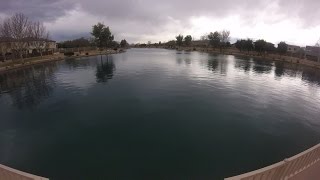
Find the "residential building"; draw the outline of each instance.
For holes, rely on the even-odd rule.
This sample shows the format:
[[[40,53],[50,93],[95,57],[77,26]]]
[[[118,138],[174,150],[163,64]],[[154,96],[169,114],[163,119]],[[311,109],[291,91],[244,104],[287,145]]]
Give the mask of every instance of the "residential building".
[[[301,47],[293,45],[288,45],[287,50],[289,53],[298,53],[300,51]]]
[[[320,62],[320,47],[314,46],[306,46],[306,57],[311,60]]]
[[[45,39],[25,38],[21,41],[18,41],[12,38],[2,37],[0,37],[0,53],[3,56],[7,54],[14,54],[18,48],[19,49],[22,50],[23,54],[28,54],[26,55],[33,54],[37,54],[41,53],[39,52],[47,54],[50,54],[55,52],[57,48],[56,42],[51,40]]]
[[[196,41],[192,41],[192,45],[196,47],[208,47],[209,43],[209,40],[194,40]]]

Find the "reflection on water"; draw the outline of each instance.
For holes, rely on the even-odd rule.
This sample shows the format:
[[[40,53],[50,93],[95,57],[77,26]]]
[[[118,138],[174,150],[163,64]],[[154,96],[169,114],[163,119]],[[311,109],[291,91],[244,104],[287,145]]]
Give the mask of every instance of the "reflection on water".
[[[184,63],[185,65],[189,65],[191,64],[191,60],[192,54],[189,52],[181,51],[177,51],[176,54],[176,63],[180,65],[182,65]]]
[[[101,56],[71,59],[0,74],[0,162],[22,170],[60,180],[75,179],[79,180],[92,179],[218,179],[260,168],[302,151],[318,142],[320,134],[320,107],[320,73],[318,69],[280,62],[275,62],[252,58],[194,52],[189,52],[158,49],[130,49],[126,53],[107,56]]]
[[[234,68],[246,72],[252,71],[259,74],[271,74],[274,72],[275,77],[280,78],[284,76],[295,78],[297,77],[306,82],[320,85],[320,73],[319,69],[314,68],[300,65],[283,62],[275,61],[275,62],[267,60],[259,59],[244,57],[238,58],[234,61],[228,61],[220,55],[209,55],[208,57],[207,64],[208,70],[215,72],[216,73],[225,74],[229,73],[226,71],[228,64],[234,63]]]
[[[223,75],[226,75],[227,73],[227,69],[229,62],[230,64],[228,57],[231,57],[229,56],[222,55],[208,54],[208,63],[207,65],[208,69],[214,72],[219,73]]]
[[[69,89],[70,85],[79,87],[86,86],[94,82],[85,82],[87,77],[81,77],[83,76],[91,75],[82,69],[85,68],[95,68],[96,70],[95,76],[98,83],[106,82],[110,79],[112,79],[115,67],[112,56],[110,57],[103,56],[103,58],[98,58],[94,60],[82,59],[69,59],[65,60],[62,68],[60,69],[68,68],[68,71],[59,72],[58,63],[50,63],[42,65],[38,65],[33,67],[7,72],[9,73],[0,74],[0,97],[5,95],[10,97],[10,103],[20,109],[27,108],[33,108],[42,102],[42,101],[51,96],[56,86],[57,82],[59,82],[63,79],[62,83],[66,84]],[[71,70],[79,73],[75,74],[67,74]],[[91,81],[89,76],[86,81]]]
[[[107,56],[107,58],[103,60],[102,59],[98,65],[97,63],[96,74],[97,82],[100,83],[104,83],[108,81],[110,79],[112,79],[115,68],[114,62],[113,61],[113,57],[111,56]]]
[[[35,66],[31,68],[15,71],[0,75],[0,92],[9,94],[11,98],[13,105],[19,108],[30,108],[38,104],[47,97],[49,97],[53,90],[55,85],[54,80],[54,73],[57,68],[54,63],[50,63],[42,66]]]
[[[258,59],[253,59],[253,71],[257,73],[266,74],[272,73],[271,72],[273,66],[272,63],[272,61],[259,59]]]
[[[216,71],[219,65],[219,61],[217,59],[211,58],[208,60],[208,69],[212,71]]]
[[[90,61],[82,60],[80,59],[76,60],[73,58],[68,58],[65,60],[65,64],[68,65],[68,66],[73,68],[84,67],[90,66]]]
[[[307,72],[306,70],[302,72],[302,80],[305,81],[320,85],[320,75],[319,70],[315,69],[309,69]]]
[[[280,62],[275,62],[275,75],[278,77],[280,77],[284,75],[285,73],[284,63]]]
[[[242,57],[242,58],[237,60],[236,62],[235,60],[235,67],[236,69],[240,69],[246,72],[250,71],[251,69],[252,62],[252,58]]]

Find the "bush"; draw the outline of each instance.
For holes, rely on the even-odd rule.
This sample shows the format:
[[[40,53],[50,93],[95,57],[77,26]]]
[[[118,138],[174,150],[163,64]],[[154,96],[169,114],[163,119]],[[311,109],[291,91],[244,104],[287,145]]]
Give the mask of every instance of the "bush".
[[[85,55],[89,55],[88,51],[86,54],[85,52]]]
[[[73,56],[74,54],[74,52],[65,52],[64,55],[67,56]]]

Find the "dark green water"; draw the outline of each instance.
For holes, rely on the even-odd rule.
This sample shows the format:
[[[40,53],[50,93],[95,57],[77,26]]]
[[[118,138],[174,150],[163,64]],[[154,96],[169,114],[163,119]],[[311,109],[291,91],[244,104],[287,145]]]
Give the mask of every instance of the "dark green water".
[[[266,166],[302,151],[320,142],[320,70],[289,64],[254,59],[194,52],[181,52],[157,49],[132,49],[123,54],[111,55],[107,58],[93,57],[69,60],[29,68],[0,75],[0,164],[6,165],[55,180],[146,179],[220,179]]]

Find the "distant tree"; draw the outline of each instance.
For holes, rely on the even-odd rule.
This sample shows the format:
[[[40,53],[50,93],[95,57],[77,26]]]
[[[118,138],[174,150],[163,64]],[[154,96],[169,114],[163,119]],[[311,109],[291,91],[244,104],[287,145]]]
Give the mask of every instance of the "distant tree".
[[[235,47],[241,52],[246,49],[245,48],[246,41],[242,39],[241,40],[237,40],[235,44]]]
[[[220,38],[221,36],[217,31],[213,33],[211,31],[210,34],[208,35],[209,43],[209,44],[215,48],[219,47],[221,39]]]
[[[148,41],[148,46],[152,45],[151,44],[151,41]]]
[[[179,34],[180,35],[176,36],[176,43],[179,47],[182,46],[183,42],[183,35]]]
[[[18,14],[15,14],[11,17],[4,20],[3,24],[4,28],[2,29],[6,31],[7,32],[4,32],[7,36],[15,40],[15,44],[13,42],[11,48],[15,50],[15,51],[21,59],[22,59],[26,49],[27,49],[28,43],[26,43],[26,39],[30,37],[31,35],[31,21],[29,21],[28,17],[21,13],[16,13]]]
[[[208,40],[208,34],[205,34],[201,36],[200,39],[202,41]]]
[[[316,61],[320,62],[320,37],[318,41],[315,45],[317,48],[318,46],[318,60]]]
[[[159,43],[160,46],[162,44],[160,40]]]
[[[266,46],[266,50],[268,53],[272,53],[276,52],[276,49],[273,43],[267,42]]]
[[[120,47],[120,45],[117,41],[113,41],[110,43],[110,47],[116,49]]]
[[[253,40],[248,38],[249,39],[245,40],[244,44],[245,42],[245,50],[249,52],[248,53],[253,50],[254,50],[254,45]]]
[[[177,43],[173,40],[169,41],[166,43],[166,47],[167,46],[170,48],[174,48],[176,44]]]
[[[95,42],[98,48],[99,47],[100,49],[104,48],[108,48],[110,47],[112,42],[114,39],[114,37],[111,32],[109,28],[110,27],[107,27],[102,23],[99,22],[98,24],[94,25],[92,29],[92,33],[91,33],[94,37]]]
[[[36,49],[42,58],[43,52],[44,48],[45,49],[48,42],[49,37],[49,33],[46,29],[44,25],[38,21],[31,24],[31,36],[33,40],[30,42]]]
[[[316,47],[320,47],[320,37],[319,39],[315,45]]]
[[[221,50],[227,47],[227,44],[230,40],[230,31],[224,30],[223,31],[219,33],[220,37],[220,50]]]
[[[248,51],[248,53],[254,49],[254,44],[252,40],[250,39],[246,39],[248,40],[240,39],[242,40],[237,40],[237,42],[235,44],[236,48],[240,50],[241,51]]]
[[[285,42],[281,42],[278,44],[278,48],[277,48],[280,55],[286,54],[287,52],[288,46]]]
[[[144,44],[139,44],[139,47],[143,48],[147,47],[147,44],[143,43]]]
[[[9,37],[10,39],[10,34],[8,24],[5,24],[5,21],[2,25],[0,22],[0,39],[4,40],[0,43],[0,53],[2,54],[3,60],[4,62],[6,59],[6,55],[7,51],[11,49],[11,44],[8,40]]]
[[[192,42],[192,36],[191,35],[187,35],[184,39],[185,43],[186,46],[190,46]]]
[[[88,47],[92,46],[92,43],[87,39],[83,37],[80,38],[72,40],[70,40],[58,43],[58,48],[73,48]]]
[[[261,56],[262,54],[262,53],[266,51],[267,42],[264,40],[258,40],[254,42],[254,47],[256,52],[257,51]]]
[[[125,39],[123,39],[122,41],[121,39],[120,46],[120,47],[124,48],[128,46],[129,45]]]

